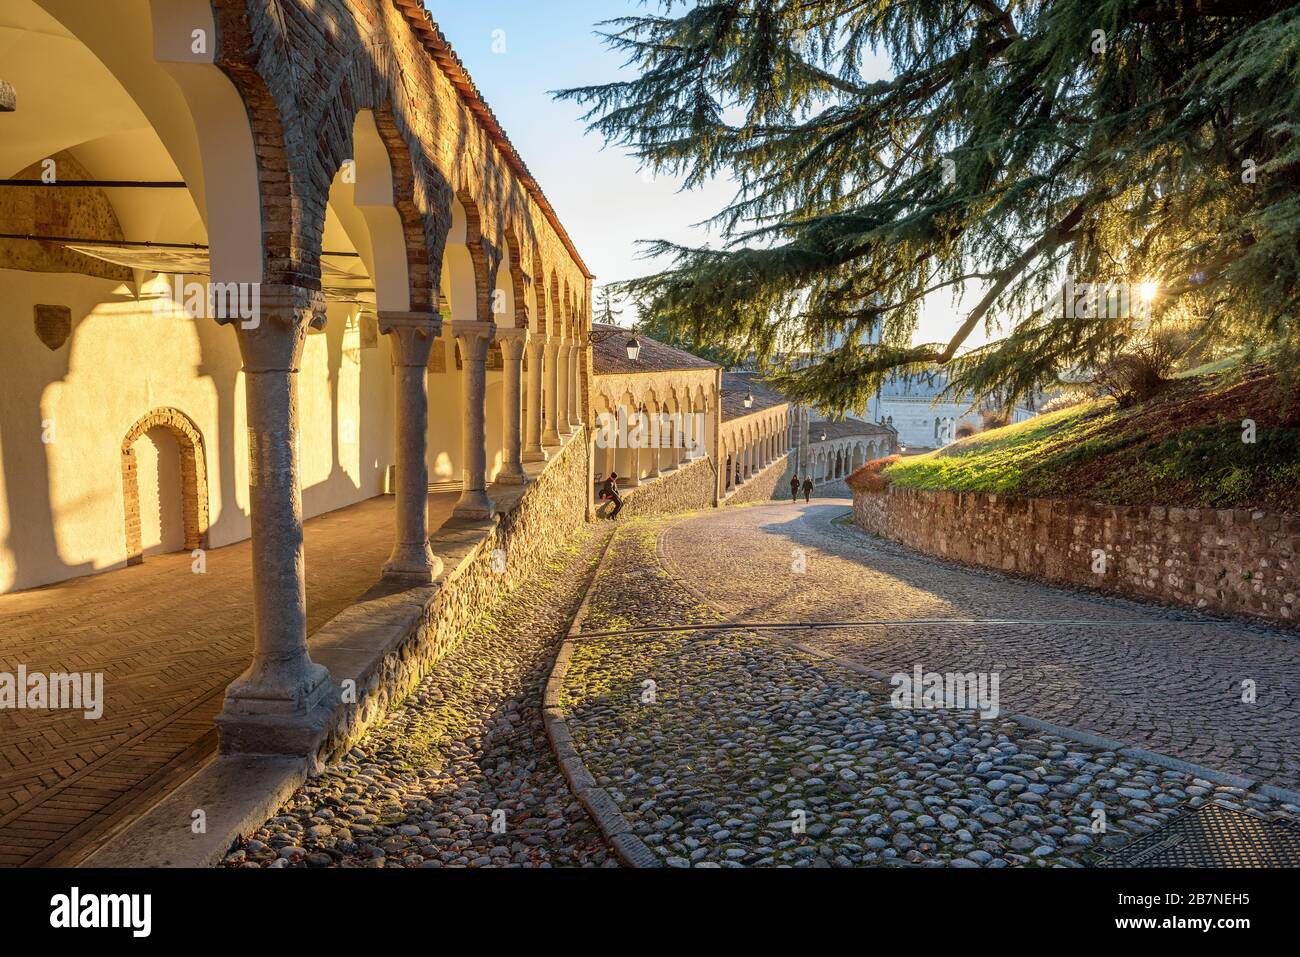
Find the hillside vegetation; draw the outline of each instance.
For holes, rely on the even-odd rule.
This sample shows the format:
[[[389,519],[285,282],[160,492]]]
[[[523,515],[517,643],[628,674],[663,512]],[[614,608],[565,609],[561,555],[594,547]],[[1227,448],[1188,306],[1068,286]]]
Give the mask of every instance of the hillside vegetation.
[[[1262,508],[1300,513],[1300,390],[1280,388],[1276,376],[1261,366],[1186,377],[1175,381],[1156,399],[1121,411],[1111,400],[1096,400],[964,439],[935,452],[878,466],[887,482],[911,488],[975,491],[1031,497],[1079,498],[1114,505],[1165,505],[1177,507]],[[864,488],[865,473],[851,484]]]

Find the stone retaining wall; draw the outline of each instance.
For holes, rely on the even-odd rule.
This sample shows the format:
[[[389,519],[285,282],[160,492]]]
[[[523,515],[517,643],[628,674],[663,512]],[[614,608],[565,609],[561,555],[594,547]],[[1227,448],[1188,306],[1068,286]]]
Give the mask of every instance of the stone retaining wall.
[[[853,492],[843,479],[820,483],[814,488],[813,497],[834,498],[849,498],[853,496]]]
[[[389,637],[389,652],[358,670],[356,705],[337,707],[332,724],[315,753],[315,770],[340,757],[396,702],[410,694],[422,678],[463,641],[468,628],[541,567],[584,524],[588,470],[586,435],[578,433],[525,491],[516,505],[496,519],[484,535],[481,529],[466,529],[466,537],[473,542],[456,564],[448,562],[448,571],[440,585],[362,601],[331,622],[326,629],[346,627],[347,617],[358,616],[354,626],[384,635],[405,619],[407,626]],[[336,685],[348,676],[333,664],[330,673]],[[311,644],[314,659],[328,663],[328,658],[316,649],[318,635]],[[435,535],[435,551],[442,553]]]
[[[723,505],[737,505],[778,500],[789,500],[789,483],[793,472],[795,461],[793,456],[786,454],[773,461],[756,476],[752,477],[729,495],[724,501]]]
[[[657,516],[713,508],[714,472],[710,459],[704,457],[639,486],[621,491],[625,505],[619,515],[620,519],[636,516]],[[598,502],[597,517],[604,517],[612,507],[608,502]]]
[[[893,487],[882,493],[855,493],[854,520],[864,530],[936,556],[1059,583],[1203,609],[1210,612],[1258,617],[1295,626],[1300,588],[1300,516],[1258,511],[1109,506],[1068,500],[1026,499],[979,493],[936,492]]]

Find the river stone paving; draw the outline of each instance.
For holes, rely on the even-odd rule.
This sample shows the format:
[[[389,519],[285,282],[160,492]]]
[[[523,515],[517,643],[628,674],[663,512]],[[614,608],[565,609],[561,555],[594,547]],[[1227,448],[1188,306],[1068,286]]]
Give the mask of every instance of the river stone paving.
[[[980,720],[973,712],[891,708],[890,686],[792,646],[778,634],[708,629],[722,618],[701,599],[713,582],[707,570],[697,570],[692,589],[683,588],[656,561],[654,523],[640,522],[621,529],[592,592],[583,638],[569,666],[562,702],[575,744],[598,783],[607,788],[637,834],[672,867],[758,866],[841,867],[869,865],[982,867],[1086,865],[1097,851],[1121,846],[1159,826],[1181,810],[1213,800],[1269,817],[1295,819],[1300,808],[1019,726],[1007,719]],[[593,635],[684,622],[699,623],[699,632]]]
[[[1300,637],[1296,632],[1213,618],[1186,609],[1168,608],[1100,594],[1085,594],[940,561],[834,521],[848,513],[849,501],[835,503],[785,504],[721,511],[666,524],[659,543],[669,572],[730,622],[859,622],[847,628],[806,632],[805,642],[880,674],[909,673],[918,662],[927,672],[998,672],[1003,709],[1095,734],[1220,771],[1300,792]]]
[[[414,693],[340,761],[296,792],[279,813],[226,857],[226,867],[485,867],[618,866],[616,857],[569,789],[554,758],[541,721],[541,691],[602,544],[602,528],[583,535],[474,628],[464,643],[425,678]],[[505,833],[493,832],[494,822],[504,822]]]

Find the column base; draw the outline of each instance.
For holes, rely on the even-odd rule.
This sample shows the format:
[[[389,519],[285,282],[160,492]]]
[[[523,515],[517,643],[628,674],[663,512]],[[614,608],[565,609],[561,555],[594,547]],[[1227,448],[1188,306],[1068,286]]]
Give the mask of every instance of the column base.
[[[543,435],[542,440],[542,446],[555,447],[562,445],[560,434],[555,430],[548,429]]]
[[[382,578],[387,581],[408,582],[415,584],[429,584],[442,574],[444,567],[442,561],[435,556],[427,542],[421,547],[415,543],[398,543],[389,559],[383,567]]]
[[[453,510],[453,516],[462,519],[484,520],[492,518],[494,511],[494,506],[484,490],[464,490]]]
[[[222,712],[216,716],[222,754],[310,755],[324,732],[335,705],[335,690],[325,666],[311,662],[298,679],[287,678],[280,681],[253,680],[248,670],[232,683],[227,690]]]
[[[536,450],[527,450],[522,453],[522,460],[525,462],[543,462],[548,460],[549,456],[547,452],[543,447]]]
[[[245,671],[227,688],[223,713],[248,715],[263,714],[290,715],[305,713],[313,709],[330,691],[331,685],[328,670],[323,666],[307,659],[306,667],[280,666],[278,674],[253,676],[251,668]]]
[[[518,472],[500,471],[493,481],[503,485],[518,486],[527,484],[528,477],[521,467]]]

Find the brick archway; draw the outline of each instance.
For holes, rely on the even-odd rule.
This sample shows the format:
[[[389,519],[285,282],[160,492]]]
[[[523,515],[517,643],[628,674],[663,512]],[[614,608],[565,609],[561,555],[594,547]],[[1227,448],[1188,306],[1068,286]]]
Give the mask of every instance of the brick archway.
[[[140,419],[128,430],[121,447],[126,552],[128,564],[133,565],[143,561],[140,515],[140,502],[135,443],[151,429],[165,428],[172,434],[179,448],[182,490],[182,509],[186,550],[206,547],[209,524],[208,491],[206,476],[206,462],[202,437],[196,425],[182,412],[174,408],[162,407],[150,412]]]

